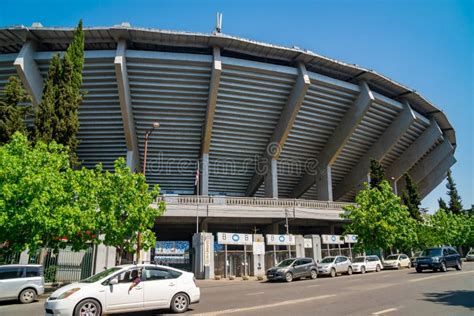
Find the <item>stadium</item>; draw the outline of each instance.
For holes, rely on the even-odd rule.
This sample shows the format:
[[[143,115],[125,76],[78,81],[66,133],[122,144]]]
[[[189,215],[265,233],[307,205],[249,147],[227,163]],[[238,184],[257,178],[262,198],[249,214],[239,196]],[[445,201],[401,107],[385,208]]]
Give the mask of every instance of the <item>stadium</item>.
[[[207,34],[136,28],[126,23],[112,27],[85,28],[85,63],[82,86],[86,94],[79,110],[80,122],[78,156],[84,166],[92,167],[101,162],[105,169],[112,169],[114,160],[124,156],[132,170],[143,171],[146,133],[150,132],[146,146],[146,177],[149,184],[160,184],[162,197],[167,203],[167,212],[157,220],[157,238],[161,241],[191,241],[195,231],[211,233],[224,232],[255,234],[277,234],[288,233],[303,235],[340,233],[342,205],[354,202],[354,197],[368,178],[370,159],[376,159],[383,165],[396,193],[400,195],[405,186],[403,174],[411,174],[423,198],[439,184],[455,161],[454,155],[456,144],[455,132],[444,113],[416,91],[371,70],[334,60],[297,47],[288,48],[217,33]],[[32,98],[33,106],[41,102],[42,86],[52,55],[65,50],[73,35],[73,28],[50,28],[35,24],[31,27],[20,26],[0,28],[0,89],[11,75],[18,75]],[[161,125],[152,131],[153,123]]]

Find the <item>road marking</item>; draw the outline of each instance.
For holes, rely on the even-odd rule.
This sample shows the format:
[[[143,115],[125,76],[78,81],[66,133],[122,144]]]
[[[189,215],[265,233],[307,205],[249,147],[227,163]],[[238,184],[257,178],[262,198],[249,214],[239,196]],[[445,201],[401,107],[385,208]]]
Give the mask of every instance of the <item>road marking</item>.
[[[336,294],[329,295],[325,295],[306,298],[302,299],[292,300],[283,301],[278,303],[263,305],[249,307],[230,309],[210,312],[197,314],[197,315],[206,316],[224,315],[233,313],[237,313],[248,312],[257,310],[262,309],[271,308],[288,305],[298,304],[327,298],[336,296]]]
[[[397,308],[390,308],[388,309],[383,310],[376,312],[375,312],[371,315],[379,315],[392,312],[397,310]]]
[[[257,295],[264,294],[264,292],[256,292],[247,294],[245,294],[249,296],[253,295]]]
[[[422,277],[415,279],[408,280],[408,282],[417,282],[425,280],[433,279],[443,277],[450,276],[454,276],[464,274],[469,274],[474,273],[474,271],[466,271],[462,272],[458,272],[455,274],[443,274],[432,276],[426,277]]]
[[[318,284],[314,285],[307,286],[307,288],[312,288],[321,286]]]

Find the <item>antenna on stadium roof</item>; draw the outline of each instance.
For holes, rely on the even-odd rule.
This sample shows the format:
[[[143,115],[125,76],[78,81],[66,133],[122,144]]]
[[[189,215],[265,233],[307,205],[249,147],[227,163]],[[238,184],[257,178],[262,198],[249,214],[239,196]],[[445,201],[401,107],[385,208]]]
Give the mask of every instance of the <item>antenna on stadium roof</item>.
[[[222,13],[217,12],[216,17],[216,27],[215,32],[217,33],[221,33],[222,27]]]

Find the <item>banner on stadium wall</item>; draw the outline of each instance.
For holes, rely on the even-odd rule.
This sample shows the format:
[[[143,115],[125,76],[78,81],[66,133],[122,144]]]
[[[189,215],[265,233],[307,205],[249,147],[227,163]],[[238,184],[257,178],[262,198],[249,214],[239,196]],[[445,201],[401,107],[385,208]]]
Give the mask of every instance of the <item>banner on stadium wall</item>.
[[[327,244],[344,244],[344,239],[339,235],[321,235],[322,243]]]
[[[295,239],[294,235],[281,235],[271,234],[267,234],[266,237],[266,244],[269,245],[295,245]]]
[[[219,232],[221,233],[217,233],[217,240],[219,244],[238,245],[252,245],[253,241],[252,234],[227,233],[225,233]]]
[[[357,243],[358,239],[358,236],[356,235],[351,234],[344,236],[344,239],[345,243],[351,244],[352,243]]]

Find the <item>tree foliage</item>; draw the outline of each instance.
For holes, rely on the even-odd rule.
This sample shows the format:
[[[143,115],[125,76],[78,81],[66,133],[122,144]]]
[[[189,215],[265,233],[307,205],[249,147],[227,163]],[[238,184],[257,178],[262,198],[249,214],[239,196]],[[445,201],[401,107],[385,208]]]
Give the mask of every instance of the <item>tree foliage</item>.
[[[446,187],[448,189],[447,193],[450,199],[449,200],[449,211],[450,211],[455,214],[459,214],[461,213],[463,208],[460,196],[459,195],[457,190],[456,185],[452,177],[452,174],[450,170],[448,170],[447,177],[448,184],[447,182]]]
[[[140,235],[140,249],[148,249],[154,245],[156,240],[154,234],[151,229],[154,225],[156,217],[161,216],[165,209],[164,202],[159,202],[156,208],[149,206],[159,194],[159,188],[156,184],[154,189],[150,191],[145,181],[145,176],[140,173],[132,173],[126,164],[123,158],[119,158],[115,163],[115,169],[113,173],[106,172],[102,180],[103,191],[101,192],[99,226],[101,227],[100,232],[103,236],[103,244],[110,246],[115,246],[117,250],[117,259],[120,260],[121,254],[125,251],[130,252],[134,252],[137,241],[138,232]]]
[[[448,210],[448,207],[446,203],[443,198],[440,197],[438,200],[439,209]]]
[[[44,83],[42,100],[37,109],[35,121],[36,131],[36,138],[46,143],[53,140],[68,147],[70,152],[71,162],[75,163],[76,158],[75,154],[78,143],[76,136],[79,128],[78,111],[79,106],[82,100],[82,95],[80,90],[82,83],[82,73],[84,62],[84,37],[82,21],[81,19],[74,33],[74,39],[68,47],[62,59],[59,55],[55,55],[51,59],[47,77]]]
[[[28,107],[21,104],[29,99],[25,91],[22,86],[20,79],[16,76],[11,76],[6,84],[2,97],[0,99],[0,144],[3,144],[9,141],[13,134],[18,131],[26,135],[27,131],[25,120],[25,117],[29,109]]]
[[[419,196],[418,189],[416,185],[410,175],[406,173],[404,177],[406,182],[406,191],[402,195],[402,200],[405,206],[407,206],[410,216],[414,219],[418,221],[422,221],[420,210],[421,201]]]
[[[351,221],[345,228],[348,233],[353,233],[358,235],[358,242],[356,245],[356,251],[373,250],[383,249],[386,250],[395,248],[400,249],[409,249],[416,239],[416,231],[415,222],[410,216],[406,206],[400,204],[400,198],[393,193],[390,184],[384,179],[377,187],[367,186],[364,190],[360,191],[356,198],[357,205],[350,205],[345,207],[345,218]]]
[[[156,217],[164,212],[165,206],[163,202],[154,207],[149,207],[160,191],[157,185],[150,191],[143,175],[132,173],[122,157],[115,162],[115,173],[104,172],[100,165],[93,169],[72,169],[69,160],[69,153],[66,147],[53,141],[48,144],[38,140],[33,147],[24,135],[16,132],[10,142],[0,147],[0,244],[7,246],[10,251],[17,252],[28,249],[31,253],[44,246],[57,249],[71,246],[76,250],[86,247],[88,243],[103,243],[109,246],[116,246],[119,253],[126,251],[133,252],[137,235],[140,231],[142,241],[141,248],[146,250],[154,245],[155,239],[152,229]]]
[[[380,186],[382,182],[385,178],[385,172],[381,164],[377,160],[373,159],[371,159],[370,164],[370,184],[371,188],[380,187]]]

